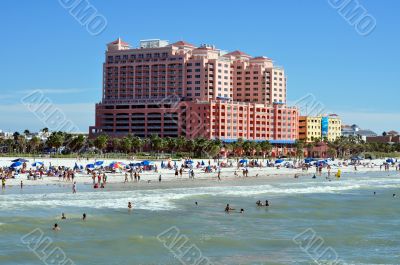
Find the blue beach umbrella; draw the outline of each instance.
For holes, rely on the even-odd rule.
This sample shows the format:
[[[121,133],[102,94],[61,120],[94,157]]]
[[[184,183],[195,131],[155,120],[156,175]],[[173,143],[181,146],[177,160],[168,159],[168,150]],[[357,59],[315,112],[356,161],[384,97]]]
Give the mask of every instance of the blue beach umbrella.
[[[278,163],[281,163],[285,161],[283,159],[279,159],[275,161],[276,165]]]
[[[18,161],[13,163],[9,166],[12,168],[15,168],[20,166],[24,163]]]
[[[394,161],[391,157],[390,159],[387,159],[386,162],[389,163],[394,163]]]
[[[146,166],[150,165],[152,163],[150,161],[146,160],[145,160],[141,162],[141,165]]]
[[[87,163],[86,168],[91,169],[95,168],[94,164],[88,164]]]
[[[27,160],[22,158],[18,158],[11,161],[14,162],[19,162],[23,163],[26,162],[30,162]]]
[[[41,162],[35,162],[31,164],[33,165],[31,166],[36,167],[41,166],[45,163]]]
[[[244,163],[247,163],[249,161],[246,159],[242,159],[238,162],[242,164]]]
[[[104,161],[97,161],[93,164],[96,166],[100,166],[103,165]]]

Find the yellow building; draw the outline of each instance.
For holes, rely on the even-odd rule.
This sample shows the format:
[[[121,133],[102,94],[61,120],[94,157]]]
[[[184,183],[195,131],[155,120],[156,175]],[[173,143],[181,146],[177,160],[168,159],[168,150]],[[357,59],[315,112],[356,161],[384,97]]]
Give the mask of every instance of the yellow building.
[[[299,116],[299,140],[306,142],[313,142],[318,139],[322,140],[326,138],[330,141],[334,141],[341,136],[341,120],[335,113],[330,115],[324,115],[312,117],[313,116]]]

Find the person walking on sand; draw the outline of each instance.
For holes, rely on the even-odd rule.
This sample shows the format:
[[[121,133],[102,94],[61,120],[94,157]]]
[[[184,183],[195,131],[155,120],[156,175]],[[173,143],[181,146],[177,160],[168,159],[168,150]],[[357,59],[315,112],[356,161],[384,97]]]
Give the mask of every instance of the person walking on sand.
[[[220,182],[221,180],[220,176],[221,174],[221,169],[222,168],[218,167],[218,172],[217,177]]]

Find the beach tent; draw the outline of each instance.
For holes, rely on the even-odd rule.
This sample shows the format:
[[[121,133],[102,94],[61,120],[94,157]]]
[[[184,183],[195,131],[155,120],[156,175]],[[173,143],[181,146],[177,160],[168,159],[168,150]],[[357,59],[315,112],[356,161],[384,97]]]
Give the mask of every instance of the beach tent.
[[[31,166],[36,167],[41,166],[45,163],[41,162],[35,162],[31,164],[33,165]]]
[[[242,164],[244,163],[247,163],[249,161],[246,159],[242,159],[238,162]]]
[[[23,163],[19,161],[15,162],[10,165],[11,168],[15,168],[21,166]]]
[[[28,160],[21,158],[16,159],[12,160],[12,162],[19,162],[23,163],[26,162],[30,162]]]

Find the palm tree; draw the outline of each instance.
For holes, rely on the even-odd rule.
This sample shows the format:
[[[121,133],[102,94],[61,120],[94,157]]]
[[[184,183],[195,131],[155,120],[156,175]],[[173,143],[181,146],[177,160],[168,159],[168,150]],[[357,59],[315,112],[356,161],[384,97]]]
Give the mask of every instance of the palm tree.
[[[272,149],[272,145],[271,144],[269,141],[262,141],[261,143],[260,141],[260,146],[263,153],[264,158],[265,156],[269,156],[270,153]]]
[[[98,136],[94,141],[94,146],[99,150],[100,150],[101,153],[103,153],[103,150],[106,148],[108,140],[108,136],[104,134],[102,134]]]
[[[304,142],[300,141],[296,141],[294,146],[295,148],[296,158],[300,159],[299,160],[303,158],[304,156]]]
[[[111,140],[111,147],[113,152],[118,152],[120,150],[121,146],[121,140],[118,138],[114,138],[112,139]]]
[[[29,146],[30,152],[35,153],[41,142],[41,140],[36,136],[35,136],[31,138],[29,142]]]
[[[123,138],[122,139],[120,143],[121,147],[121,148],[125,153],[129,153],[131,151],[132,147],[132,142],[130,137],[125,137]]]
[[[132,144],[132,148],[137,152],[137,151],[141,150],[141,149],[143,146],[144,145],[144,141],[140,138],[136,136],[133,136],[131,140]]]
[[[156,151],[158,153],[162,150],[164,146],[164,142],[162,138],[161,138],[156,134],[154,134],[150,136],[150,143],[152,151]]]
[[[53,132],[49,137],[46,142],[48,146],[52,148],[56,148],[57,153],[58,152],[60,147],[63,145],[64,141],[64,136],[62,132]]]

